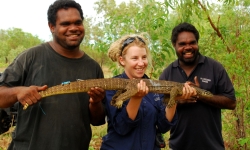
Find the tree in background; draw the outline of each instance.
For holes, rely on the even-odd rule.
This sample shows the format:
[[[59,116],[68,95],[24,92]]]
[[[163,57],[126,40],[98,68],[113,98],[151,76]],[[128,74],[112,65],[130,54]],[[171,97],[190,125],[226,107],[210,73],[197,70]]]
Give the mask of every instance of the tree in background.
[[[41,41],[37,36],[33,36],[32,34],[24,32],[21,29],[17,28],[11,28],[7,30],[0,30],[0,47],[1,51],[0,52],[0,63],[11,63],[14,58],[15,57],[21,52],[26,49],[39,44],[44,41]]]

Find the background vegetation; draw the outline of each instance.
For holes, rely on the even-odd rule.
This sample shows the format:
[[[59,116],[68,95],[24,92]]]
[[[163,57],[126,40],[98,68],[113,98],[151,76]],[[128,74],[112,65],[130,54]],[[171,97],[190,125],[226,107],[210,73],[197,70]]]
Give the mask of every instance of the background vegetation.
[[[176,58],[175,52],[170,41],[170,34],[173,27],[181,22],[189,22],[195,25],[200,32],[201,38],[199,42],[201,53],[217,60],[223,64],[227,71],[235,87],[237,100],[237,106],[235,110],[223,110],[222,114],[223,128],[223,133],[226,149],[233,150],[245,150],[250,149],[250,104],[249,100],[250,92],[249,88],[250,76],[250,45],[249,41],[250,19],[250,0],[218,0],[213,2],[204,0],[165,0],[165,2],[158,2],[154,0],[137,0],[134,2],[124,2],[118,5],[114,0],[99,0],[95,6],[95,10],[99,15],[95,18],[87,18],[85,21],[86,34],[85,39],[82,44],[82,49],[98,61],[103,68],[111,70],[113,74],[118,74],[121,70],[115,63],[111,63],[106,55],[110,44],[123,35],[133,33],[147,33],[153,58],[152,66],[148,71],[150,76],[157,79],[161,71]],[[26,49],[43,41],[28,33],[24,33],[21,29],[9,29],[7,30],[0,30],[0,68],[6,67],[13,59],[17,54]],[[98,149],[101,141],[101,137],[106,134],[106,125],[98,127],[93,127],[93,137],[91,143],[90,149]],[[1,135],[0,139],[9,139],[9,133]],[[166,142],[169,133],[164,134]],[[110,73],[105,76],[110,77]]]

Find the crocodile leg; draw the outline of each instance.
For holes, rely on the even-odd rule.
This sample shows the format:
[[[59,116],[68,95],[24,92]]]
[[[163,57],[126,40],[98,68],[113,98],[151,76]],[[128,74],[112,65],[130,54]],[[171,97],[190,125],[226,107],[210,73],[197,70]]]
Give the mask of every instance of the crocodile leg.
[[[164,94],[163,104],[166,106],[169,102],[170,98],[170,95],[168,94]]]
[[[168,109],[169,108],[173,107],[176,103],[175,97],[176,98],[179,94],[179,87],[175,86],[177,87],[173,87],[170,92],[170,99],[167,105]]]
[[[117,90],[116,94],[112,97],[112,99],[110,103],[112,106],[116,106],[116,101],[118,96],[127,91],[125,90]]]
[[[127,90],[127,91],[121,94],[116,98],[116,102],[114,106],[118,108],[121,108],[124,101],[128,100],[130,98],[137,93],[137,91],[131,90]]]
[[[118,108],[118,109],[122,107],[123,102],[127,100],[137,93],[137,82],[133,82],[133,80],[130,80],[132,81],[127,84],[125,89],[127,90],[125,92],[120,94],[116,99],[113,99],[116,101],[114,105],[112,105]]]

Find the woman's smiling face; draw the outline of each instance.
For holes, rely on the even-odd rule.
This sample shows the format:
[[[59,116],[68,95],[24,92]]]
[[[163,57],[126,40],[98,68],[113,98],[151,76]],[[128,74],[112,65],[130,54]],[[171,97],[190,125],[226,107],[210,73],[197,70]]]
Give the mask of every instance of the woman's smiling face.
[[[126,74],[130,79],[135,78],[142,78],[145,73],[145,72],[147,68],[148,64],[147,52],[145,48],[137,46],[132,46],[128,48],[125,55],[122,57],[120,57],[120,62],[123,66]]]

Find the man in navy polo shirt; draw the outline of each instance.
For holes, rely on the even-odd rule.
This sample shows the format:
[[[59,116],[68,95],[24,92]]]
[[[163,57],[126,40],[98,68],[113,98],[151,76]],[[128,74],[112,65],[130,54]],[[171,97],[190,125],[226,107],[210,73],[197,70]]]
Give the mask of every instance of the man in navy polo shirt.
[[[204,56],[199,53],[199,48],[198,43],[199,37],[199,33],[195,27],[188,23],[181,23],[172,30],[171,42],[176,51],[178,59],[172,63],[164,70],[159,79],[180,82],[193,82],[201,88],[211,92],[215,95],[211,98],[200,97],[194,100],[190,100],[189,102],[179,101],[177,107],[177,112],[179,120],[175,126],[173,126],[170,132],[169,145],[171,150],[225,150],[221,130],[222,130],[221,117],[221,109],[235,109],[236,105],[236,101],[234,88],[224,67],[218,62],[208,57]]]

